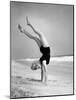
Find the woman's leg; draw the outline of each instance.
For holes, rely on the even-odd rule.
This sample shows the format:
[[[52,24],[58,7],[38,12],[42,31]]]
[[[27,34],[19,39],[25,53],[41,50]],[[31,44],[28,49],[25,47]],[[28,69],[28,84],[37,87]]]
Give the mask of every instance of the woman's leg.
[[[35,37],[29,33],[20,26],[22,25],[18,25],[18,29],[19,29],[21,33],[23,33],[31,39],[33,39]]]
[[[34,32],[40,37],[40,34],[39,33],[33,26],[29,21],[27,15],[26,17],[27,25],[31,27]]]
[[[39,37],[41,42],[42,42],[43,46],[48,47],[49,45],[44,35],[36,31],[32,25],[30,25],[31,27],[34,31]]]
[[[49,46],[49,45],[44,35],[43,34],[38,32],[28,20],[28,17],[26,17],[27,22],[27,26],[28,24],[32,29],[39,37],[41,42],[42,42],[43,46],[45,46],[45,47]]]
[[[18,25],[18,29],[19,29],[21,33],[23,33],[31,39],[35,40],[39,47],[41,46],[41,41],[36,37],[27,32],[26,30],[22,29],[21,25]]]

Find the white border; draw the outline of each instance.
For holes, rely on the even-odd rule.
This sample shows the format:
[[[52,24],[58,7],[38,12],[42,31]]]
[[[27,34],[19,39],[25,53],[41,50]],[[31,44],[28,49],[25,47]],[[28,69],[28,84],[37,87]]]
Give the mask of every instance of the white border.
[[[0,100],[9,100],[9,95],[10,79],[10,75],[9,77],[10,73],[10,61],[9,63],[10,57],[9,59],[10,55],[10,45],[9,47],[10,41],[10,12],[9,14],[10,10],[9,12],[10,8],[10,4],[9,1],[11,0],[1,0],[0,3]],[[76,16],[76,0],[23,0],[22,1],[33,2],[41,2],[50,3],[65,4],[71,4],[75,5],[75,18]],[[65,96],[51,97],[47,97],[43,98],[45,97],[37,98],[28,98],[28,100],[37,100],[35,99],[40,100],[51,100],[49,99],[56,100],[75,100],[75,96],[76,98],[75,94],[74,96]],[[15,1],[20,1],[22,0],[14,0]],[[25,98],[23,99],[17,99],[20,100],[24,100]],[[76,20],[74,18],[74,20],[76,24]],[[75,27],[74,29],[76,29],[76,25]],[[76,33],[75,30],[74,31],[74,33]],[[76,37],[74,34],[75,38],[76,38]],[[76,41],[74,38],[75,42],[76,42]],[[75,50],[76,52],[76,49]],[[76,81],[76,78],[75,79]]]

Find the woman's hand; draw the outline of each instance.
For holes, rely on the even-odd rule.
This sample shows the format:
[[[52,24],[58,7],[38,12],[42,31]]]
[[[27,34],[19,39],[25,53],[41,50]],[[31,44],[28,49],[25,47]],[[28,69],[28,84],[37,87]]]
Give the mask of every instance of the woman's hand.
[[[31,26],[29,25],[31,25],[29,21],[27,15],[26,17],[27,25]]]
[[[19,23],[18,26],[18,30],[19,28],[20,32],[24,32],[24,30],[23,30],[21,25]]]

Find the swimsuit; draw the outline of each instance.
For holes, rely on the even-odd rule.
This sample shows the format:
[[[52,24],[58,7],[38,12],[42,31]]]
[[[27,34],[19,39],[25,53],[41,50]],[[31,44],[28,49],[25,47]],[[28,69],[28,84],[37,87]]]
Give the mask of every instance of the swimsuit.
[[[41,53],[43,54],[40,59],[40,63],[41,65],[43,61],[46,60],[46,64],[48,65],[50,61],[50,47],[45,47],[41,46],[40,49]]]

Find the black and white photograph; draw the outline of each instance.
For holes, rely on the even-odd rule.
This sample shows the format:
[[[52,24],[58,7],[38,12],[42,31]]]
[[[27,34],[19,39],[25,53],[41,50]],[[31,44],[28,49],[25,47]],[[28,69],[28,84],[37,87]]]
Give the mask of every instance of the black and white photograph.
[[[74,5],[45,3],[26,2],[22,2],[12,1],[10,3],[10,98],[22,98],[49,97],[54,96],[73,95],[74,93]]]

